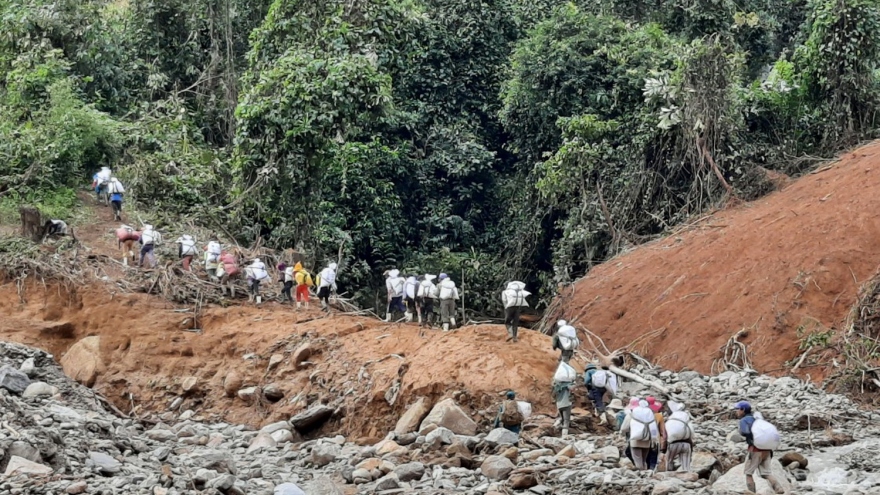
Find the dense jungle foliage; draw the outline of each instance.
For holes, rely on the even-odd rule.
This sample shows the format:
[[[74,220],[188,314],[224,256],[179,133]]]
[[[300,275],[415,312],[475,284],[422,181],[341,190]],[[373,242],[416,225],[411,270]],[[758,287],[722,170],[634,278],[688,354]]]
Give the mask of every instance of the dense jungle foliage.
[[[838,150],[877,135],[880,4],[875,0],[600,0],[567,2],[543,0],[161,0],[0,0],[0,208],[28,201],[61,212],[101,165],[111,165],[129,189],[128,199],[160,226],[183,218],[252,242],[260,236],[269,247],[301,249],[317,266],[343,253],[340,288],[371,305],[385,269],[396,266],[407,272],[446,271],[466,286],[467,306],[489,315],[499,311],[498,290],[512,277],[528,281],[542,300],[601,261],[729,198],[750,199],[770,191],[769,172],[797,175]]]

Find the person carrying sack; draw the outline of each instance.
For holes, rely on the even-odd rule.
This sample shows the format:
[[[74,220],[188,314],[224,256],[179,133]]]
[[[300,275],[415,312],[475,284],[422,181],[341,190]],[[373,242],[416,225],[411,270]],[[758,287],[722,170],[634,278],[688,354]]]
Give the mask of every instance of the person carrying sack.
[[[436,285],[432,282],[437,276],[430,274],[425,274],[419,285],[417,295],[417,302],[419,306],[420,317],[419,322],[420,328],[426,324],[429,327],[433,326],[435,317],[434,308],[434,304],[436,297]]]
[[[777,429],[770,423],[760,417],[757,413],[753,414],[751,406],[747,401],[740,401],[733,406],[740,421],[739,430],[748,445],[748,454],[746,459],[744,472],[748,490],[756,494],[755,482],[753,476],[756,471],[768,481],[775,493],[780,494],[784,493],[784,489],[772,473],[772,462],[773,451],[777,449],[780,443],[780,437]]]
[[[509,283],[501,295],[502,302],[505,308],[505,323],[509,337],[506,341],[518,342],[518,330],[522,307],[529,307],[526,299],[531,293],[525,290],[525,286],[524,282],[514,281]]]
[[[254,302],[255,301],[257,305],[261,304],[262,300],[260,293],[260,285],[262,281],[270,278],[265,268],[265,264],[259,258],[255,258],[254,261],[245,269],[250,292],[249,301]]]
[[[440,282],[437,287],[437,294],[440,301],[440,309],[443,331],[448,331],[456,326],[455,318],[456,302],[459,298],[459,294],[455,284],[445,273],[441,273],[439,277]]]
[[[140,255],[139,267],[143,267],[146,260],[148,263],[150,268],[154,268],[157,263],[154,252],[154,245],[161,243],[161,235],[153,229],[152,225],[144,224],[140,238],[140,242],[142,245]]]
[[[309,306],[309,287],[313,287],[314,283],[310,274],[305,270],[300,262],[297,262],[293,269],[296,286],[296,307],[299,308],[304,304],[307,309]]]
[[[552,340],[552,350],[562,350],[558,361],[568,363],[573,356],[580,343],[576,335],[576,329],[564,320],[557,321],[557,330]]]
[[[568,435],[570,426],[572,403],[572,391],[577,375],[577,371],[567,363],[560,362],[554,375],[552,386],[552,392],[559,414],[559,418],[554,426],[561,426],[561,435],[564,437]]]
[[[514,433],[518,434],[521,432],[522,424],[524,421],[524,416],[516,400],[515,391],[508,391],[505,399],[499,409],[499,412],[493,425],[494,428],[502,427]]]
[[[684,405],[670,400],[667,405],[672,412],[666,422],[667,443],[666,464],[666,471],[671,472],[675,471],[675,461],[678,460],[681,468],[684,472],[690,472],[693,449],[693,441],[694,433],[690,415],[684,409]]]
[[[222,246],[215,238],[210,241],[205,248],[205,269],[211,279],[216,281],[218,278],[217,271],[219,267],[221,254],[222,254]]]
[[[337,287],[335,281],[337,274],[337,263],[331,263],[321,271],[318,277],[318,296],[322,306],[322,310],[326,312],[330,312],[330,306],[329,299],[332,291],[335,292]]]
[[[282,284],[282,289],[281,293],[282,297],[282,302],[286,301],[293,302],[292,294],[291,294],[294,282],[294,267],[287,266],[285,263],[278,263],[277,268],[282,274],[281,280]]]
[[[184,235],[177,239],[179,257],[182,261],[183,270],[191,271],[191,262],[196,254],[195,241],[191,235]]]
[[[659,432],[653,412],[646,401],[640,399],[639,403],[625,419],[620,431],[622,435],[626,435],[629,440],[629,446],[632,459],[634,465],[637,470],[648,470],[648,457],[652,448],[657,442],[659,436]]]
[[[420,310],[416,302],[419,285],[419,281],[415,275],[410,275],[405,279],[404,294],[404,300],[406,309],[405,316],[405,322],[412,322],[414,315],[418,315],[418,321],[421,322],[421,317]]]
[[[608,380],[608,376],[609,372],[604,369],[598,369],[595,364],[588,364],[585,370],[584,379],[588,394],[594,405],[596,413],[600,418],[600,425],[607,425],[607,418],[605,412],[604,396],[606,392],[606,387]]]
[[[399,276],[400,272],[396,268],[385,272],[386,278],[387,301],[387,305],[385,317],[385,322],[391,322],[394,311],[406,314],[406,309],[403,303],[404,290],[405,286],[405,279]]]

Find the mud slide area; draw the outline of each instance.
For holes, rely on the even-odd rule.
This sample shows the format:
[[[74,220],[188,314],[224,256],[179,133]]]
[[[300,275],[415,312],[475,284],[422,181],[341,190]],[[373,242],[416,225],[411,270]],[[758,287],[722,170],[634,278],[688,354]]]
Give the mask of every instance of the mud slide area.
[[[122,411],[140,414],[169,411],[178,396],[184,399],[175,411],[190,409],[205,419],[259,425],[285,419],[321,402],[341,410],[322,430],[364,437],[383,437],[410,404],[423,396],[431,401],[453,394],[476,412],[486,411],[482,420],[489,422],[500,400],[499,393],[511,388],[536,405],[538,411],[553,413],[548,386],[557,361],[548,337],[527,331],[517,343],[505,343],[506,333],[502,325],[471,326],[447,333],[427,329],[422,336],[417,325],[389,325],[372,319],[337,315],[328,316],[316,309],[299,311],[272,302],[259,308],[251,306],[211,307],[203,313],[200,333],[187,331],[189,315],[155,297],[114,291],[112,284],[97,283],[70,293],[58,286],[32,283],[25,287],[23,303],[13,282],[0,286],[0,338],[48,350],[63,364],[66,373],[102,393]],[[266,388],[272,383],[284,396],[274,404],[264,399],[239,396],[238,391],[253,386]]]
[[[872,278],[880,261],[880,146],[876,142],[842,155],[840,159],[764,198],[711,215],[666,238],[638,248],[595,268],[584,278],[563,292],[561,304],[565,317],[577,321],[602,337],[609,347],[630,346],[659,365],[669,369],[690,368],[707,374],[728,340],[743,329],[740,341],[745,343],[754,368],[764,373],[779,371],[800,353],[798,346],[805,334],[837,328],[850,312],[860,286]],[[823,378],[828,369],[802,365],[801,369],[814,380]]]

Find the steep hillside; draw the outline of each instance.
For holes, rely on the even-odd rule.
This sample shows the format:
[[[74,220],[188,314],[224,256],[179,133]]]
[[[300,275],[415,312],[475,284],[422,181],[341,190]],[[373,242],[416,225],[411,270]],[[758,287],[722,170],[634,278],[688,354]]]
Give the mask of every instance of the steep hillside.
[[[740,341],[745,343],[754,366],[762,372],[780,371],[786,361],[796,358],[801,337],[838,326],[850,311],[861,285],[871,279],[880,263],[880,144],[873,143],[845,154],[837,161],[764,198],[704,218],[666,238],[638,248],[597,267],[561,295],[562,316],[576,320],[604,338],[609,347],[630,346],[668,369],[690,368],[707,373],[727,341],[741,330],[746,329]],[[828,373],[826,368],[805,366],[801,368],[815,379]]]

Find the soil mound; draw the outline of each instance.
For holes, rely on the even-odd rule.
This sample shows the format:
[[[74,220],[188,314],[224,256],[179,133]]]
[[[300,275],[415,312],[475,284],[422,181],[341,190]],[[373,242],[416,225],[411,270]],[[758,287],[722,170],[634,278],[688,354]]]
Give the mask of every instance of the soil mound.
[[[337,315],[328,316],[316,309],[298,311],[272,302],[260,308],[249,306],[209,307],[201,315],[201,333],[191,332],[190,314],[156,297],[113,290],[101,284],[77,288],[74,293],[61,286],[31,284],[24,288],[25,302],[21,301],[14,282],[0,287],[0,338],[45,349],[64,365],[66,373],[90,384],[123,411],[138,414],[192,409],[197,415],[212,420],[259,425],[288,418],[316,404],[328,404],[339,411],[324,430],[378,438],[394,427],[397,418],[419,397],[426,397],[431,403],[444,396],[455,396],[487,422],[492,419],[503,392],[510,388],[535,405],[536,411],[554,413],[549,396],[549,382],[557,362],[548,337],[536,332],[523,332],[519,343],[505,343],[506,332],[501,325],[468,326],[448,333],[430,329],[420,334],[418,325],[391,325],[368,318]],[[272,383],[285,395],[278,403],[240,398],[235,391],[253,386],[265,388]],[[238,383],[228,398],[223,385],[233,375]],[[177,398],[184,400],[171,408]]]
[[[880,262],[880,224],[876,212],[880,210],[880,144],[874,143],[845,154],[837,161],[760,200],[708,216],[673,235],[640,247],[597,267],[560,296],[561,317],[576,321],[602,337],[609,347],[629,347],[667,369],[689,368],[708,373],[721,354],[720,349],[738,332],[744,330],[739,340],[746,344],[753,367],[762,372],[776,372],[800,353],[798,346],[804,336],[840,325],[855,302],[859,287],[873,276]],[[819,367],[800,366],[815,380],[828,372]]]

